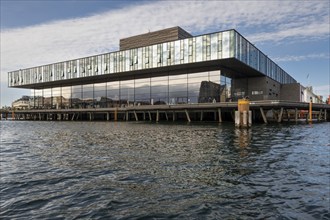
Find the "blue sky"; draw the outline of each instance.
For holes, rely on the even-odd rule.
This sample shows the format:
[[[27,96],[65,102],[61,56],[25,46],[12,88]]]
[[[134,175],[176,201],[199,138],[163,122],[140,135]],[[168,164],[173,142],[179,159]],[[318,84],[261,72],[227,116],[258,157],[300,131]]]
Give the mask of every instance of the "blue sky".
[[[235,28],[239,32],[268,56],[276,62],[287,72],[303,85],[312,85],[315,93],[326,96],[330,94],[329,60],[330,54],[329,32],[330,28],[330,4],[328,0],[298,1],[291,0],[281,1],[264,1],[260,0],[228,1],[128,1],[85,0],[73,0],[69,1],[59,0],[32,1],[28,0],[0,0],[1,11],[0,44],[1,55],[0,60],[1,80],[1,106],[10,105],[12,101],[19,98],[23,95],[30,95],[30,90],[10,88],[7,87],[7,72],[20,69],[118,50],[119,40],[121,38],[174,26],[180,26],[192,34],[195,35]]]

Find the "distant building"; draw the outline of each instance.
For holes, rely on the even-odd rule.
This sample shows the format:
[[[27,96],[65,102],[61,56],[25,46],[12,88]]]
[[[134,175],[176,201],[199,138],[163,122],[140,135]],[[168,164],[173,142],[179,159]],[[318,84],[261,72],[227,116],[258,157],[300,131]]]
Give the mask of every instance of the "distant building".
[[[313,93],[313,88],[311,87],[305,87],[299,84],[300,83],[296,83],[294,84],[286,84],[281,86],[281,100],[293,101],[304,102],[309,102],[312,100],[313,103],[323,103],[323,97],[321,96],[319,96]]]
[[[13,102],[12,103],[12,108],[15,109],[29,109],[30,107],[30,100],[29,102],[30,97],[28,96],[22,96],[22,98],[18,99]]]
[[[309,92],[304,90],[302,86],[279,66],[235,30],[222,31],[198,36],[193,36],[179,27],[175,27],[126,38],[120,40],[120,50],[103,54],[14,71],[8,73],[9,80],[8,87],[31,89],[33,94],[29,104],[30,108],[102,108],[135,104],[143,105],[192,103],[237,101],[238,99],[247,97],[251,100],[280,100],[305,101],[309,96]]]

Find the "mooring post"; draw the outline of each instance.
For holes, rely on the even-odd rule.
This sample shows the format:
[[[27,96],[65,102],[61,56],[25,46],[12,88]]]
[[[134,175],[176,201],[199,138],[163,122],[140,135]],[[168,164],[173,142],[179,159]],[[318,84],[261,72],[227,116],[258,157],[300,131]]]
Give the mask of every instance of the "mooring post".
[[[238,127],[240,126],[241,122],[240,121],[241,117],[240,116],[240,112],[239,111],[235,111],[235,126]]]
[[[250,110],[249,109],[249,104],[250,104],[249,100],[245,99],[239,99],[238,102],[238,111],[235,111],[235,125],[238,127],[248,127],[252,125],[252,114]],[[251,117],[251,123],[248,123],[250,120]]]

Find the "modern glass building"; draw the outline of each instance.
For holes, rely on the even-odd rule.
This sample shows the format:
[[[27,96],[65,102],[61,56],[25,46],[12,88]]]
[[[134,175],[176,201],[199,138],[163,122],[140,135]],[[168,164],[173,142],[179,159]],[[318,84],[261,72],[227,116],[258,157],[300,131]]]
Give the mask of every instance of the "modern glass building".
[[[252,100],[271,100],[280,98],[281,85],[297,83],[293,78],[235,30],[230,30],[196,36],[192,36],[179,27],[175,27],[120,40],[120,50],[103,54],[13,71],[8,73],[8,86],[11,87],[31,89],[31,108],[104,108],[128,105],[171,105],[185,103],[225,102],[235,101],[240,98],[248,96]]]

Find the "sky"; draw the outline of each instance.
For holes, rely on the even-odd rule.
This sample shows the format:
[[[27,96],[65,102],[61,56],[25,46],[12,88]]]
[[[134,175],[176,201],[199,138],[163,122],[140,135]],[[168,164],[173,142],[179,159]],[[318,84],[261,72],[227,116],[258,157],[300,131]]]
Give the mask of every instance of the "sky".
[[[327,97],[330,93],[330,75],[329,71],[330,49],[330,1],[326,0],[283,0],[279,1],[253,0],[236,0],[232,1],[220,0],[184,0],[166,1],[84,0],[0,0],[0,83],[1,89],[0,106],[10,106],[11,102],[19,98],[23,95],[30,95],[30,90],[13,88],[8,88],[8,72],[31,67],[119,50],[119,39],[175,26],[179,26],[193,35],[205,34],[230,29],[235,29],[250,41],[300,83],[305,86],[313,86],[314,93]]]

